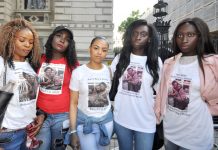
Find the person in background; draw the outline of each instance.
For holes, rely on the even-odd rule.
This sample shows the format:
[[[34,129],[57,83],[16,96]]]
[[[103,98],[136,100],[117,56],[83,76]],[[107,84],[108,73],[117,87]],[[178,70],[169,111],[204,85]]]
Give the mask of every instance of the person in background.
[[[161,60],[158,56],[158,38],[157,33],[152,24],[148,24],[146,20],[141,19],[133,22],[129,25],[123,36],[123,47],[120,54],[116,56],[112,62],[111,67],[113,74],[113,83],[118,82],[117,92],[115,96],[114,110],[114,114],[115,132],[117,136],[120,150],[151,150],[152,148],[155,130],[156,130],[156,121],[155,114],[153,109],[154,103],[153,92],[153,88],[156,89],[159,79],[159,73],[162,66]],[[125,81],[130,69],[128,68],[134,68],[134,77],[132,76],[130,82],[132,87],[124,88],[122,82]],[[133,83],[133,79],[135,80]]]
[[[37,136],[37,138],[43,141],[43,143],[39,148],[39,150],[62,150],[66,148],[63,143],[65,134],[62,130],[63,124],[64,121],[69,119],[70,92],[69,85],[70,80],[72,71],[79,65],[77,59],[75,48],[75,43],[72,31],[64,26],[57,26],[50,35],[45,45],[46,53],[42,57],[41,65],[38,72],[39,78],[48,78],[49,82],[45,85],[46,81],[42,80],[42,85],[40,85],[40,88],[37,103],[37,107],[41,110],[47,114],[47,117],[43,124],[42,128]],[[59,79],[58,89],[56,83],[58,82],[53,79]],[[51,72],[56,71],[53,73]]]
[[[157,95],[155,106],[155,112],[159,123],[162,117],[163,119],[165,141],[165,149],[168,150],[210,150],[213,146],[213,123],[211,114],[214,115],[218,115],[218,108],[217,104],[218,100],[218,55],[215,55],[215,51],[210,38],[209,29],[206,23],[201,18],[186,18],[179,23],[175,29],[172,39],[172,45],[174,56],[166,60],[163,67],[163,72],[159,89]],[[177,91],[175,95],[173,91],[172,85],[173,84],[174,88],[181,89],[187,89],[182,93]],[[180,103],[178,103],[178,97],[180,97]]]
[[[0,31],[0,80],[2,84],[5,67],[5,63],[7,68],[6,75],[6,84],[8,81],[12,81],[16,84],[13,90],[14,95],[10,101],[5,114],[2,125],[0,129],[0,148],[3,148],[5,150],[23,150],[27,149],[26,142],[27,132],[25,128],[30,124],[34,122],[34,125],[29,128],[28,136],[32,138],[37,134],[44,120],[45,116],[39,112],[37,117],[36,114],[36,101],[37,91],[38,87],[37,82],[34,82],[34,88],[30,88],[29,79],[28,77],[34,78],[30,80],[36,81],[37,77],[36,72],[33,70],[38,67],[40,59],[40,47],[39,42],[38,35],[35,30],[29,22],[23,19],[15,19],[1,26]]]
[[[109,93],[111,81],[110,76],[110,72],[108,67],[102,63],[108,53],[109,45],[107,41],[104,37],[99,36],[94,38],[91,42],[89,49],[90,55],[90,59],[88,63],[81,66],[76,69],[72,74],[70,85],[71,93],[70,116],[70,121],[72,142],[73,148],[78,147],[78,139],[79,139],[82,150],[104,150],[108,149],[113,129],[113,121],[111,109],[111,105],[108,94]],[[101,93],[106,90],[108,96],[104,97],[101,95]]]

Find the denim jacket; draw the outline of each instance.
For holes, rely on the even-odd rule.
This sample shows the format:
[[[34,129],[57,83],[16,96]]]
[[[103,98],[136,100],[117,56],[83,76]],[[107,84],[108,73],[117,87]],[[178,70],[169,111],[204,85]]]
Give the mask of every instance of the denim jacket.
[[[210,111],[212,115],[218,115],[218,55],[206,55],[202,61],[204,70],[205,78],[202,71],[199,67],[200,79],[200,90],[202,99],[206,102]],[[162,117],[165,113],[168,93],[169,84],[168,84],[173,67],[178,60],[179,60],[182,55],[181,53],[173,57],[172,57],[168,59],[164,62],[164,64],[162,72],[162,76],[159,88],[156,99],[155,106],[155,112],[157,112],[160,110]]]
[[[88,134],[92,133],[92,124],[98,124],[99,126],[100,131],[100,135],[99,144],[103,146],[105,146],[109,144],[110,142],[110,137],[108,135],[105,125],[105,123],[112,121],[113,121],[113,115],[111,111],[110,110],[107,114],[100,118],[90,117],[86,115],[81,111],[78,108],[77,115],[77,126],[79,125],[83,125],[83,132],[84,134]],[[64,144],[70,144],[70,131],[69,129],[64,139]]]
[[[83,125],[83,133],[86,134],[92,133],[92,124],[98,124],[99,126],[100,131],[100,135],[99,144],[103,146],[105,146],[109,144],[110,142],[110,137],[108,135],[106,128],[104,124],[113,120],[113,116],[111,111],[110,110],[107,114],[100,118],[90,117],[86,115],[78,109],[77,116],[77,125]]]

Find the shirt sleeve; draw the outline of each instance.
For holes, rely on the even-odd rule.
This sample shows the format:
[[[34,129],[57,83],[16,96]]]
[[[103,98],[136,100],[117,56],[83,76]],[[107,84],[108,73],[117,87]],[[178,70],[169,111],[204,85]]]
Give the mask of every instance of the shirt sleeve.
[[[79,77],[78,79],[79,75],[79,71],[77,67],[76,69],[72,71],[72,73],[69,86],[70,90],[75,91],[79,91]]]
[[[0,57],[0,87],[4,86],[3,85],[3,79],[5,67],[4,66],[4,61],[2,57]]]
[[[112,76],[113,76],[116,69],[116,64],[117,66],[120,56],[120,54],[118,54],[113,60],[110,66],[111,72],[112,72]]]

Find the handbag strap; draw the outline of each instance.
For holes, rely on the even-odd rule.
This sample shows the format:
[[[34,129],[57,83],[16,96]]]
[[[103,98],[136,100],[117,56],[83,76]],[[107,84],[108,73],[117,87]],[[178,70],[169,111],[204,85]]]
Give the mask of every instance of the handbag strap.
[[[6,76],[7,68],[7,64],[5,64],[5,69],[3,79],[3,86],[7,85],[6,84]]]

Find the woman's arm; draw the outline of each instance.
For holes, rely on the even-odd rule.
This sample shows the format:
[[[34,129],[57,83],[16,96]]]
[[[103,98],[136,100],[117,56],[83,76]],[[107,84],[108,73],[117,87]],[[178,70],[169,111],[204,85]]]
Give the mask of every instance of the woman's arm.
[[[78,146],[79,144],[77,136],[76,124],[77,116],[77,107],[78,103],[79,93],[78,91],[72,91],[71,89],[70,94],[70,115],[69,113],[70,118],[70,122],[71,138],[71,143],[73,147]]]
[[[70,94],[70,115],[69,113],[70,117],[70,124],[71,130],[76,130],[76,124],[77,110],[78,101],[79,93],[78,91],[72,91],[71,89]]]

